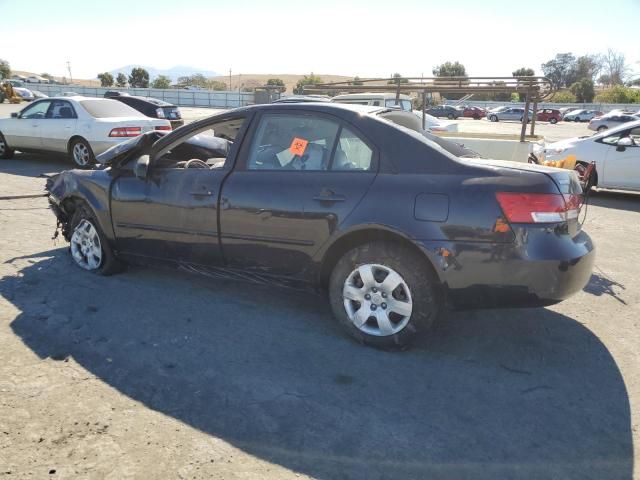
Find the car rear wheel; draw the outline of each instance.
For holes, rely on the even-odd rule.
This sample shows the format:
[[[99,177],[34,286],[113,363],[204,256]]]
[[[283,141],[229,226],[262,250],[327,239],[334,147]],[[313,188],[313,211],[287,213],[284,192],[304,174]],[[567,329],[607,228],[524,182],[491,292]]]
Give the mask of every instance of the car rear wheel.
[[[555,118],[552,118],[549,120],[551,124],[555,124],[559,121]]]
[[[602,132],[608,129],[608,127],[604,125],[601,126],[597,128],[597,132]]]
[[[86,168],[95,163],[95,157],[90,145],[87,141],[81,138],[78,138],[72,142],[69,148],[69,154],[71,159],[76,166],[80,168]]]
[[[72,258],[79,267],[91,272],[103,275],[109,275],[116,273],[122,269],[122,265],[116,258],[94,215],[86,205],[82,204],[76,208],[71,221],[71,227],[70,250]]]
[[[330,277],[329,296],[334,315],[349,334],[361,343],[384,349],[405,349],[420,335],[427,331],[433,323],[439,312],[439,303],[436,292],[433,276],[417,253],[391,242],[373,242],[356,247],[345,253],[336,265]]]
[[[450,112],[447,116],[447,118],[450,120],[452,120],[456,117],[452,114]]]
[[[489,118],[491,122],[496,122],[498,121],[498,117],[495,115],[491,115]]]
[[[574,120],[574,122],[579,122],[581,121],[580,117],[575,117]]]
[[[15,153],[13,149],[9,148],[3,135],[0,132],[0,159],[9,159],[13,157]]]

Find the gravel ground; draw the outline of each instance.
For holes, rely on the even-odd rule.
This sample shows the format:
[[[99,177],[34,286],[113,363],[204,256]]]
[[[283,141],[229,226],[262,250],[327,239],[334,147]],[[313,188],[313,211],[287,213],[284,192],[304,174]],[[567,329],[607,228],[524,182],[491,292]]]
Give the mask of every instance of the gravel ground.
[[[44,198],[0,201],[0,478],[166,479],[278,479],[301,478],[340,479],[628,479],[639,478],[640,344],[640,265],[635,261],[640,230],[640,196],[600,192],[592,197],[585,226],[599,247],[593,278],[584,291],[564,303],[545,309],[497,310],[448,313],[429,337],[407,353],[385,353],[354,344],[340,332],[323,297],[240,283],[207,279],[175,271],[134,268],[114,277],[98,277],[73,266],[64,241],[51,239],[56,224]],[[67,164],[19,153],[13,161],[0,161],[0,196],[42,192],[45,174],[67,168]]]

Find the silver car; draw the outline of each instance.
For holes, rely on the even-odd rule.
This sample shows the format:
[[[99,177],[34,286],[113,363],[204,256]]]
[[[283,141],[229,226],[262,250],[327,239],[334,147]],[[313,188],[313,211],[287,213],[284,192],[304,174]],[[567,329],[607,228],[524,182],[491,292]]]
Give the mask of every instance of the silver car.
[[[521,107],[510,107],[503,110],[499,111],[490,112],[487,117],[489,121],[496,122],[502,120],[512,120],[521,121],[524,115],[525,109]],[[533,116],[533,112],[529,109],[528,120],[530,121]]]
[[[628,122],[640,120],[640,115],[636,115],[625,113],[610,113],[601,117],[593,118],[589,123],[588,128],[594,131],[601,132]]]
[[[566,121],[584,122],[589,121],[597,117],[602,115],[602,112],[594,110],[589,110],[581,109],[579,110],[575,110],[568,113],[564,115],[563,120]]]

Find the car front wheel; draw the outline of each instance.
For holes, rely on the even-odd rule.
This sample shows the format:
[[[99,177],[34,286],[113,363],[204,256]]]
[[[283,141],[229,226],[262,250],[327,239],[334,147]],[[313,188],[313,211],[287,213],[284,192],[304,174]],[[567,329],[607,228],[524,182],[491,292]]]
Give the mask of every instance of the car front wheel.
[[[559,121],[555,118],[551,118],[550,121],[551,124],[555,124]]]
[[[491,115],[489,118],[491,122],[496,122],[498,121],[498,117],[495,115]]]
[[[108,275],[121,271],[122,265],[116,258],[94,215],[86,205],[82,204],[75,209],[71,222],[70,252],[75,263],[80,267],[91,272],[103,275]]]
[[[361,343],[384,349],[405,349],[418,337],[429,329],[439,313],[439,302],[437,297],[433,275],[418,254],[392,242],[373,242],[356,247],[345,253],[336,265],[330,277],[329,296],[334,315],[350,335]]]
[[[599,127],[598,126],[597,132],[602,132],[608,129],[608,127],[603,125]]]

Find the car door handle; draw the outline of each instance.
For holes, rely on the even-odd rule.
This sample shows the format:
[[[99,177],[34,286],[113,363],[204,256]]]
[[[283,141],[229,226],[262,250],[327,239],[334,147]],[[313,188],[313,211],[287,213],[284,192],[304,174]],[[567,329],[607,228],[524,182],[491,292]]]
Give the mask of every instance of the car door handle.
[[[322,189],[320,193],[312,198],[313,200],[321,202],[337,202],[346,201],[346,196],[337,194],[333,191],[329,189]]]

